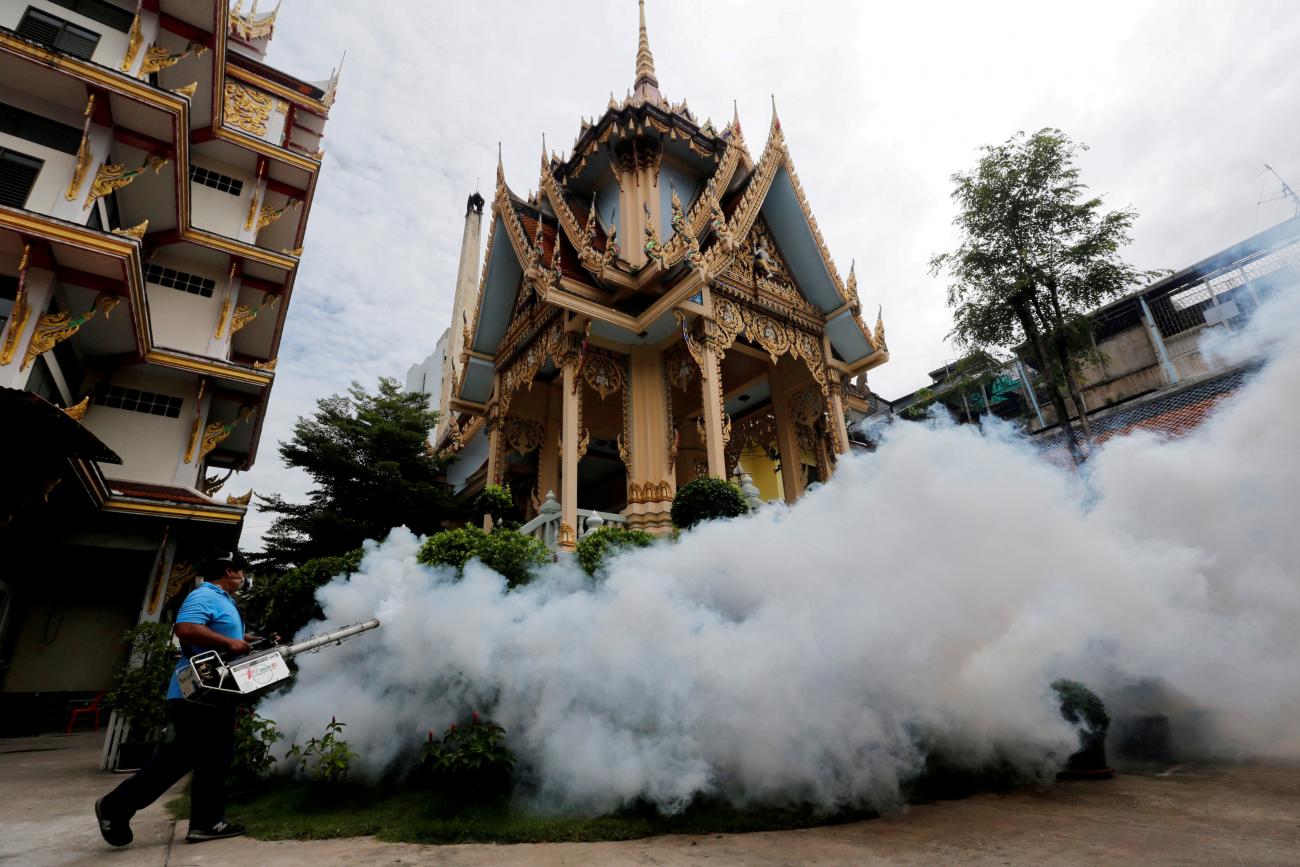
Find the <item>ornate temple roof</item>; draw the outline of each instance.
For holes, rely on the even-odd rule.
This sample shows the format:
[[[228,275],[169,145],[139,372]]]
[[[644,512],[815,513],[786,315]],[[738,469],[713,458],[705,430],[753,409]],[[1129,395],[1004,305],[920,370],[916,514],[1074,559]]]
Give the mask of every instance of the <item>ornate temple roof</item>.
[[[862,319],[855,272],[843,279],[830,255],[794,169],[774,102],[764,151],[756,162],[746,144],[737,110],[721,133],[707,121],[701,125],[685,103],[671,103],[661,92],[647,33],[644,0],[640,0],[635,78],[625,100],[611,99],[599,119],[584,122],[568,158],[542,152],[537,193],[525,200],[510,190],[499,158],[492,217],[474,322],[466,341],[472,355],[456,393],[470,403],[483,404],[491,390],[491,367],[518,348],[513,339],[521,326],[511,325],[533,296],[593,320],[594,334],[625,344],[655,343],[669,337],[677,326],[672,312],[699,292],[700,280],[723,279],[738,260],[750,258],[754,232],[765,233],[793,286],[788,309],[828,336],[834,360],[855,372],[887,360],[881,322],[874,333]],[[643,184],[636,215],[618,213],[626,184]]]

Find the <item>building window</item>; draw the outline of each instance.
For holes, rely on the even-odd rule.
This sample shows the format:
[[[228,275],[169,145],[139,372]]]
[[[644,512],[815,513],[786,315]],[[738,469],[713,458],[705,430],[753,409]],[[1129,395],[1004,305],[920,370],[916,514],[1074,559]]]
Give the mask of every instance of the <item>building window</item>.
[[[78,26],[40,10],[29,7],[21,20],[17,29],[18,35],[35,42],[40,43],[75,57],[88,60],[92,57],[100,37],[98,33]]]
[[[18,152],[0,147],[0,205],[20,208],[24,207],[28,196],[43,165],[43,161]]]
[[[145,270],[146,281],[204,297],[212,297],[214,292],[215,284],[214,280],[180,271],[167,267],[154,264],[148,264]]]
[[[172,418],[179,417],[182,404],[182,398],[131,388],[109,385],[101,385],[96,389],[92,400],[92,404],[147,414]]]
[[[131,11],[114,5],[104,0],[48,0],[52,3],[125,33],[130,31],[134,16]]]
[[[82,136],[82,130],[60,123],[11,105],[0,103],[0,133],[5,133],[34,143],[70,154],[76,154],[79,149]]]
[[[237,196],[241,195],[244,181],[211,171],[191,163],[190,172],[191,181]]]

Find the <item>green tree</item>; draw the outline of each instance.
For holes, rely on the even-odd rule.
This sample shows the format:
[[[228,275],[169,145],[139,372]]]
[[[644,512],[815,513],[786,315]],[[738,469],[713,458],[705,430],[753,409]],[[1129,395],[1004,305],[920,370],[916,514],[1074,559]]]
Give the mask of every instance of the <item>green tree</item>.
[[[439,415],[428,408],[428,394],[403,391],[393,378],[380,378],[377,393],[370,393],[354,382],[348,393],[319,400],[314,415],[297,419],[291,440],[280,443],[280,454],[287,465],[305,470],[314,482],[306,503],[289,503],[277,494],[258,499],[263,510],[277,516],[264,541],[264,552],[255,558],[260,567],[279,571],[316,558],[342,555],[360,547],[364,539],[382,539],[394,526],[405,525],[418,534],[436,533],[447,519],[456,517],[456,509],[443,476],[448,459],[433,453],[427,438]]]
[[[1136,270],[1121,259],[1120,248],[1130,240],[1129,232],[1137,214],[1131,209],[1104,211],[1101,198],[1089,196],[1074,159],[1084,148],[1057,129],[1046,128],[1028,136],[1020,132],[1001,145],[987,146],[973,171],[952,175],[960,240],[957,249],[931,258],[931,273],[949,275],[948,305],[954,309],[953,339],[965,350],[985,350],[1025,343],[1035,366],[1047,380],[1053,404],[1076,462],[1083,457],[1069,419],[1065,400],[1067,392],[1082,411],[1083,404],[1076,376],[1090,342],[1091,322],[1087,312],[1153,273]]]

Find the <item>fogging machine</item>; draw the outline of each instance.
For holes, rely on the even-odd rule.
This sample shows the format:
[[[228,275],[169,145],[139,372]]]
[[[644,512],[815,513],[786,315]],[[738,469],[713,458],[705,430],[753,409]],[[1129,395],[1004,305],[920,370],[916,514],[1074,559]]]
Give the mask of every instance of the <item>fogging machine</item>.
[[[178,677],[179,688],[184,698],[197,703],[210,704],[233,701],[253,701],[286,684],[293,674],[286,662],[297,655],[340,643],[349,638],[378,627],[381,623],[377,618],[309,638],[293,644],[273,645],[268,642],[258,642],[266,645],[227,661],[218,651],[210,650],[190,656],[188,665],[180,670]]]

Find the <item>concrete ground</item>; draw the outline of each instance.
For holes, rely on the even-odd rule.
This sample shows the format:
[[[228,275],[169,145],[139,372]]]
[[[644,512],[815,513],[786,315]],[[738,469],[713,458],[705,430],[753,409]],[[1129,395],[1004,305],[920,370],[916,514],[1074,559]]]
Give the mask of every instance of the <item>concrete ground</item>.
[[[615,843],[427,846],[383,843],[371,838],[294,842],[263,842],[242,838],[186,846],[183,821],[177,828],[159,804],[137,815],[132,824],[137,842],[125,849],[111,849],[100,839],[92,813],[93,800],[121,777],[96,770],[100,735],[51,736],[0,741],[0,865],[218,866],[441,865],[676,865],[700,863],[766,865],[823,864],[1040,864],[1057,865],[1144,864],[1300,864],[1300,766],[1273,764],[1215,766],[1192,764],[1131,769],[1108,782],[1063,782],[1046,791],[1023,790],[914,807],[883,819],[825,828],[739,835],[676,836]]]

